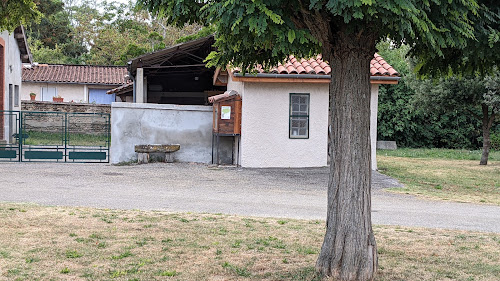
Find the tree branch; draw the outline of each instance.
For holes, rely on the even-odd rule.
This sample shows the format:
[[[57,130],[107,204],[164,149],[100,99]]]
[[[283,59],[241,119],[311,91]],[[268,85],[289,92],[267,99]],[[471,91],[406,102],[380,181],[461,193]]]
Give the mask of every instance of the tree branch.
[[[465,110],[475,118],[481,120],[482,118],[482,117],[471,110],[469,109],[467,109]]]

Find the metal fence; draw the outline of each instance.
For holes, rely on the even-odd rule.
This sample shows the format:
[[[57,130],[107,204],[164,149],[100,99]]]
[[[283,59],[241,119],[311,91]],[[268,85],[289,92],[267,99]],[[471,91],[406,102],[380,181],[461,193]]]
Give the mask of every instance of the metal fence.
[[[109,162],[110,132],[110,113],[78,113],[56,112],[10,111],[0,111],[0,161],[18,161],[27,162],[44,161],[67,162]]]

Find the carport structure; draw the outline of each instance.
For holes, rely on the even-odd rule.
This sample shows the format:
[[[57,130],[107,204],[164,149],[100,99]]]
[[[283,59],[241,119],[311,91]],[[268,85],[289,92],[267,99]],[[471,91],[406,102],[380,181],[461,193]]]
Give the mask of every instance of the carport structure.
[[[226,85],[214,83],[213,79],[216,68],[207,68],[204,61],[207,56],[213,49],[214,40],[213,36],[208,36],[192,41],[176,45],[172,47],[141,56],[131,60],[128,64],[128,68],[129,74],[135,82],[132,86],[126,86],[121,89],[115,89],[114,93],[121,97],[122,102],[127,100],[126,96],[132,96],[132,100],[136,103],[172,104],[185,105],[207,105],[209,96],[223,93],[226,89]]]

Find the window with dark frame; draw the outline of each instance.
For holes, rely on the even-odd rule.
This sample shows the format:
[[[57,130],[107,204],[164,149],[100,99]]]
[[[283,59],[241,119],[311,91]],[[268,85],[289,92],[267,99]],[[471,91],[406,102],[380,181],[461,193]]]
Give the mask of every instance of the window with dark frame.
[[[14,107],[19,107],[19,85],[15,85],[14,88]]]
[[[305,93],[290,93],[290,101],[289,124],[289,138],[298,139],[305,139],[309,138],[309,105],[310,95]]]

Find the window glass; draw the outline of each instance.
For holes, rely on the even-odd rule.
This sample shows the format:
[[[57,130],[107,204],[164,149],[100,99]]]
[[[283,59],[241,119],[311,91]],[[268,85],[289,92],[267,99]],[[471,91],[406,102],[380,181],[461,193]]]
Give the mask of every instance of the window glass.
[[[290,128],[289,135],[290,138],[309,138],[309,94],[299,94],[291,93],[290,96],[290,103],[289,130]]]
[[[19,107],[19,85],[15,85],[14,92],[14,105],[15,107]]]
[[[57,94],[57,89],[54,87],[42,87],[41,89],[42,97],[42,101],[52,101],[52,98],[56,96]]]

